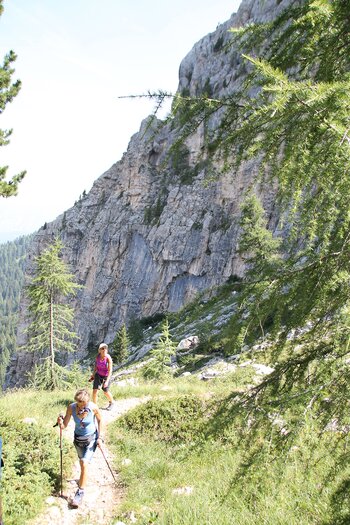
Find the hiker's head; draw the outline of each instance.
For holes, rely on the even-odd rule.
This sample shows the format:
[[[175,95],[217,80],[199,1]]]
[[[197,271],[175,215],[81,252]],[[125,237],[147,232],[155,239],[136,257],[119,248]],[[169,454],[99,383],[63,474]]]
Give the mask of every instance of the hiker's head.
[[[101,343],[98,350],[99,354],[103,357],[104,356],[108,353],[108,345],[104,343]]]
[[[78,406],[82,406],[86,405],[89,401],[90,397],[88,391],[84,389],[80,389],[75,393],[74,400],[77,402]]]

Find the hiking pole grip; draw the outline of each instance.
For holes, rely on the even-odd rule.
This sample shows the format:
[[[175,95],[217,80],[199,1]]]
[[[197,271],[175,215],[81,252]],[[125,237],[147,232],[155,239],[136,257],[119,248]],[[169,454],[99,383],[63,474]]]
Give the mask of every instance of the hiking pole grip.
[[[60,413],[58,417],[62,418],[63,419],[64,418],[64,414]],[[58,422],[57,422],[52,426],[54,427],[58,426]]]

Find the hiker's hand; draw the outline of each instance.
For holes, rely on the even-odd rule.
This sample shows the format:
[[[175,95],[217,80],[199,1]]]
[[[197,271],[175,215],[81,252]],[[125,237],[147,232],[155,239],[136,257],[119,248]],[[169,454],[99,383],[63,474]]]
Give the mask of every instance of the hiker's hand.
[[[63,416],[61,415],[59,415],[57,419],[57,423],[60,428],[63,429],[65,428],[63,422]]]
[[[107,388],[109,384],[109,380],[105,380],[104,383],[103,387],[104,386],[106,388]]]
[[[99,437],[97,441],[97,447],[98,445],[101,449],[102,442],[103,444],[104,442],[103,438]]]
[[[92,374],[89,379],[88,381],[91,382],[94,380],[94,375]]]

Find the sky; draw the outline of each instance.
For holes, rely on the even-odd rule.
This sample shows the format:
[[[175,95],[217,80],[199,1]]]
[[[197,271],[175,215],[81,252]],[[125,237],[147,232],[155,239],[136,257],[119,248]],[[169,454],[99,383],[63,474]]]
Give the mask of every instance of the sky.
[[[138,131],[142,120],[152,113],[154,102],[141,99],[117,98],[126,95],[143,94],[161,89],[175,93],[178,83],[178,72],[181,61],[199,40],[229,18],[239,8],[240,0],[88,0],[3,0],[4,12],[0,19],[0,61],[12,49],[17,55],[13,80],[21,79],[22,89],[1,115],[0,129],[13,129],[10,144],[0,149],[0,166],[9,165],[8,177],[26,169],[27,175],[20,185],[18,196],[0,199],[0,243],[35,231],[74,205],[84,191],[88,192],[95,180],[121,158],[127,147],[131,136]]]

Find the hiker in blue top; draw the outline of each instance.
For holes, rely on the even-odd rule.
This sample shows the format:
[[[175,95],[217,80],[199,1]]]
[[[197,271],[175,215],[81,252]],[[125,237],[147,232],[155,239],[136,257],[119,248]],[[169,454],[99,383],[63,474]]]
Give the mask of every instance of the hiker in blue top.
[[[97,447],[103,442],[102,435],[102,418],[99,410],[96,404],[90,401],[89,394],[86,389],[79,389],[74,396],[75,402],[68,405],[64,418],[61,416],[58,417],[57,422],[61,429],[66,428],[72,416],[75,422],[74,443],[80,462],[81,472],[77,491],[72,502],[72,506],[77,507],[81,502],[84,495],[84,489],[86,485],[87,477],[87,468]]]

